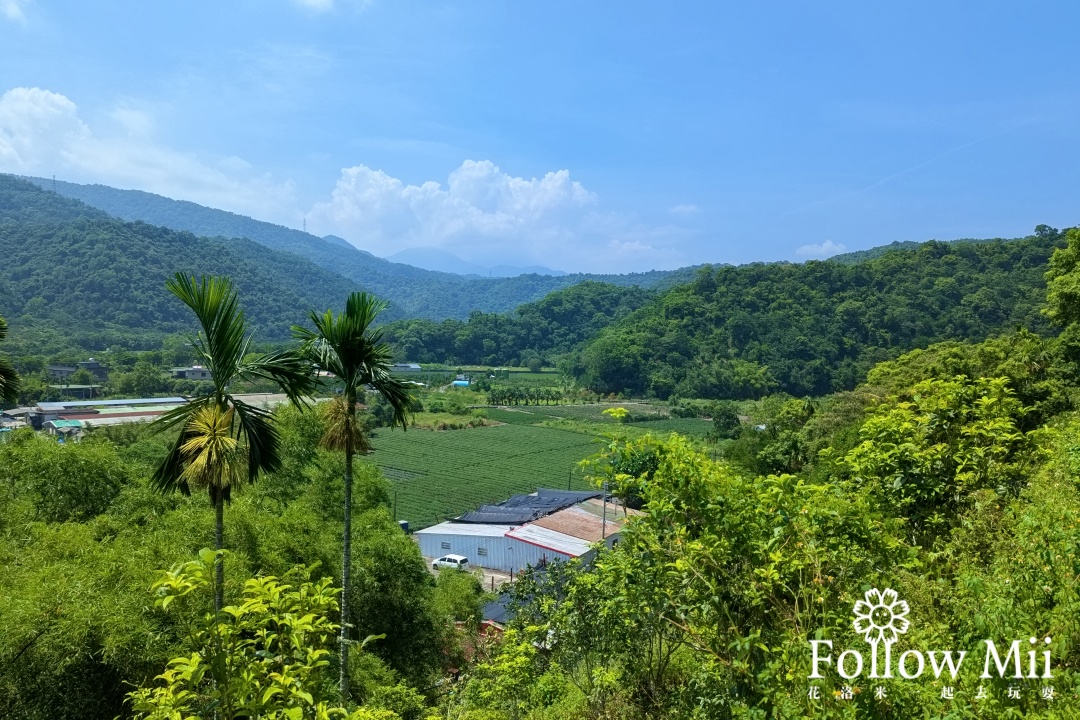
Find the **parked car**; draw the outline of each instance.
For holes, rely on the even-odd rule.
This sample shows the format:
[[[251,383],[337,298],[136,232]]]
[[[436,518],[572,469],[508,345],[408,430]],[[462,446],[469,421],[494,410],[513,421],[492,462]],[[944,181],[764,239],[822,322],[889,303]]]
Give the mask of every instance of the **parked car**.
[[[432,568],[435,569],[449,568],[463,570],[467,570],[469,566],[469,560],[464,556],[453,554],[449,554],[436,560],[432,564]]]

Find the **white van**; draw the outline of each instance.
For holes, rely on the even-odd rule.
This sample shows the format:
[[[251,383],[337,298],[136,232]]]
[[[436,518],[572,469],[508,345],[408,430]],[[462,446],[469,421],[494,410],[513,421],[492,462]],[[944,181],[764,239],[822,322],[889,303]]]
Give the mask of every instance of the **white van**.
[[[467,570],[469,566],[468,559],[464,556],[453,554],[449,554],[434,561],[432,564],[432,569],[449,568],[463,570]]]

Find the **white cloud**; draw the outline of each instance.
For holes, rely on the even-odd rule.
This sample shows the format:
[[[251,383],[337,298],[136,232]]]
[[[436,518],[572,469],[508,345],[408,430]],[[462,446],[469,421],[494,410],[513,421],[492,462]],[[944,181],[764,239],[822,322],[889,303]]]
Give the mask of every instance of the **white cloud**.
[[[448,175],[447,184],[431,181],[412,186],[384,172],[361,165],[344,169],[328,202],[317,203],[308,214],[308,226],[321,234],[337,234],[378,255],[388,255],[406,247],[427,246],[451,250],[475,262],[511,262],[577,268],[587,261],[599,261],[600,266],[612,267],[612,250],[630,248],[638,249],[633,265],[640,268],[643,252],[653,247],[618,238],[619,245],[607,246],[627,231],[624,220],[597,212],[598,197],[572,178],[566,169],[529,179],[508,175],[492,162],[468,160]]]
[[[693,204],[679,204],[669,209],[670,213],[677,216],[690,216],[700,212],[700,208]]]
[[[410,185],[384,172],[361,165],[344,169],[328,201],[316,204],[307,215],[308,227],[319,234],[336,234],[377,255],[386,256],[410,247],[431,247],[446,250],[477,264],[543,265],[569,271],[622,272],[678,267],[684,260],[672,243],[687,233],[681,228],[647,226],[621,214],[599,211],[599,197],[571,178],[568,170],[553,171],[532,179],[509,175],[492,162],[468,160],[449,174],[446,184],[433,181]]]
[[[831,240],[825,240],[824,243],[803,245],[795,251],[797,255],[806,257],[817,258],[823,258],[832,256],[843,252],[847,249],[845,245],[840,243],[835,243]]]
[[[28,2],[28,0],[0,0],[0,14],[3,14],[9,20],[17,22],[25,22],[25,14],[23,8]]]
[[[0,172],[57,177],[72,182],[98,182],[119,187],[134,188],[251,215],[276,222],[293,222],[295,202],[292,185],[256,172],[238,158],[207,158],[171,148],[155,140],[155,121],[152,113],[128,103],[109,110],[104,126],[91,128],[80,116],[78,105],[64,95],[37,88],[15,88],[0,95]]]
[[[343,169],[328,199],[313,206],[307,214],[300,210],[292,182],[272,177],[238,156],[213,157],[171,147],[158,138],[157,119],[167,117],[170,109],[143,106],[131,100],[85,116],[69,97],[40,88],[15,88],[0,95],[0,171],[144,190],[295,227],[305,215],[310,231],[347,237],[359,247],[384,256],[412,246],[443,248],[478,264],[544,265],[569,271],[624,272],[676,267],[686,263],[676,244],[694,234],[682,226],[646,224],[629,215],[601,210],[599,197],[573,178],[565,168],[528,179],[505,173],[491,161],[465,161],[442,182],[406,183],[388,173],[360,165]]]

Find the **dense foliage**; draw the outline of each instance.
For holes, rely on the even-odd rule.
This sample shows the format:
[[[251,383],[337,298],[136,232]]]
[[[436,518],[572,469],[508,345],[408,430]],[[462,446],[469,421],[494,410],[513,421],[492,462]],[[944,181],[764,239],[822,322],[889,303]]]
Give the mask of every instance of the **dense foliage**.
[[[547,359],[568,352],[596,335],[606,326],[638,309],[654,296],[653,292],[633,286],[624,287],[591,281],[553,292],[540,300],[520,306],[514,313],[506,314],[472,312],[467,321],[447,320],[438,323],[427,319],[400,321],[387,326],[387,339],[396,346],[400,358],[411,361],[493,366],[510,364],[526,366],[531,359]]]
[[[631,522],[614,549],[602,552],[590,566],[572,563],[526,574],[513,588],[518,614],[502,646],[476,668],[466,687],[447,707],[450,718],[466,718],[483,709],[499,718],[533,718],[1074,717],[1080,705],[1080,581],[1080,488],[1076,482],[1080,418],[1069,412],[1027,430],[1021,429],[1027,409],[1004,378],[935,377],[936,365],[902,358],[887,374],[915,381],[897,396],[875,386],[824,402],[813,412],[801,401],[783,401],[773,410],[804,443],[824,433],[838,443],[793,474],[757,474],[736,463],[714,460],[679,437],[615,443],[593,469],[621,495],[640,501],[647,514]],[[846,648],[871,651],[853,625],[854,609],[871,588],[892,588],[905,602],[906,623],[892,651],[892,677],[871,680],[868,669],[849,681],[836,672],[837,656]],[[1052,678],[1002,677],[982,678],[987,638],[1004,648],[1036,636],[1052,654]],[[936,678],[929,659],[919,679],[901,677],[894,665],[904,652],[938,650],[968,651],[957,675]],[[814,680],[810,641],[831,641],[831,661]],[[954,347],[926,351],[943,357],[956,351]]]
[[[1018,241],[926,243],[913,250],[895,250],[855,265],[813,261],[801,265],[765,264],[701,269],[692,283],[672,289],[647,306],[609,327],[566,362],[566,370],[579,382],[597,391],[699,398],[757,398],[778,390],[797,395],[819,395],[854,387],[874,364],[907,350],[943,340],[979,340],[1019,325],[1040,334],[1049,333],[1049,325],[1039,311],[1045,294],[1044,274],[1051,252],[1062,243],[1059,232],[1042,226],[1036,236]]]
[[[189,561],[213,541],[213,510],[203,497],[163,496],[153,490],[148,478],[153,467],[168,450],[169,438],[150,435],[136,427],[95,433],[80,443],[62,444],[24,430],[0,446],[0,713],[9,718],[111,718],[131,712],[124,698],[135,687],[152,687],[171,659],[188,657],[199,647],[196,636],[213,606],[213,593],[204,587],[162,609],[148,592],[159,571]],[[355,654],[349,674],[354,696],[370,708],[416,703],[417,691],[435,682],[447,658],[459,657],[462,639],[446,622],[448,594],[437,587],[415,545],[390,518],[388,483],[370,463],[358,462],[355,475],[353,542],[357,550],[353,572],[357,579],[349,620],[363,635],[386,635]],[[233,500],[226,528],[226,605],[242,608],[253,599],[245,596],[249,578],[260,576],[258,592],[269,591],[266,576],[275,576],[296,587],[295,565],[314,568],[313,578],[329,577],[335,587],[340,582],[341,512],[343,497],[342,458],[316,447],[324,429],[319,414],[280,409],[282,467]],[[476,613],[478,604],[460,611],[465,596],[452,591],[454,612]],[[328,606],[325,617],[335,624],[341,620]],[[333,657],[327,676],[338,675]]]

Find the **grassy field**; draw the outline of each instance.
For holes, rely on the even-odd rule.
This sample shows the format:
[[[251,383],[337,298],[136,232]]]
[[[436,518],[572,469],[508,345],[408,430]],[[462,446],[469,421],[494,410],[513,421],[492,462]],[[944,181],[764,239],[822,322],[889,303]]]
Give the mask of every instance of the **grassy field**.
[[[690,437],[703,438],[713,429],[713,421],[695,418],[672,418],[659,420],[632,423],[633,427],[638,427],[656,435],[664,435],[674,432]]]
[[[489,420],[499,422],[516,425],[534,425],[546,419],[551,419],[549,415],[536,412],[537,408],[530,407],[519,410],[510,410],[498,408],[485,408],[484,411]]]
[[[393,485],[397,495],[398,519],[409,520],[411,529],[426,527],[484,504],[502,501],[514,493],[533,492],[539,487],[566,488],[569,480],[573,490],[588,487],[575,463],[602,450],[602,444],[585,434],[555,429],[508,424],[494,427],[438,432],[415,430],[406,432],[380,429],[372,441],[375,452],[369,459],[379,466]]]
[[[632,402],[574,405],[565,404],[557,405],[527,405],[515,406],[511,409],[488,408],[485,411],[490,419],[513,424],[534,424],[554,418],[561,418],[613,424],[617,422],[609,415],[605,415],[603,411],[615,407],[623,407],[635,415],[655,415],[658,419],[667,417],[663,406]]]

